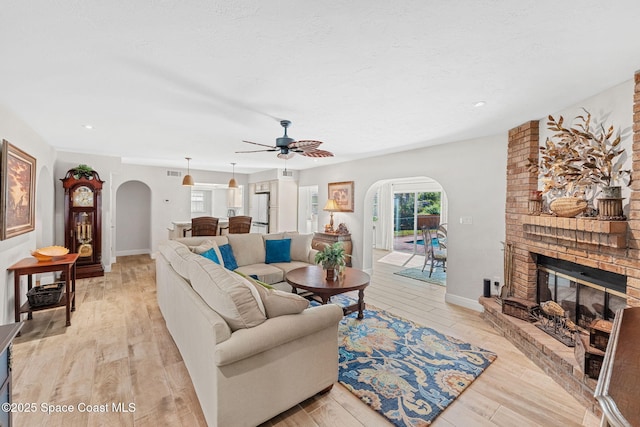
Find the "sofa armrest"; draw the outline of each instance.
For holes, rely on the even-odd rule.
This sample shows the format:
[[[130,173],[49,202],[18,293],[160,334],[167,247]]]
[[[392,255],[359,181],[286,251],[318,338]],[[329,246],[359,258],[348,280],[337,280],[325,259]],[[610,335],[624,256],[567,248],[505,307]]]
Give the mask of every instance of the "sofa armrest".
[[[328,304],[306,309],[301,314],[287,315],[271,318],[256,327],[234,331],[230,339],[216,345],[214,360],[217,366],[224,366],[247,358],[329,327],[335,327],[337,332],[337,325],[343,316],[342,308],[334,304]]]

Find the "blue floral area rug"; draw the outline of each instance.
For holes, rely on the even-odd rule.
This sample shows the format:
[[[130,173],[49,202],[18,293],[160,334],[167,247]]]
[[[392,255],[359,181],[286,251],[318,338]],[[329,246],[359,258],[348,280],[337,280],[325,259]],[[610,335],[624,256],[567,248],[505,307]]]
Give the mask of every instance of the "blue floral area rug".
[[[354,394],[373,409],[381,414],[396,426],[427,426],[480,375],[496,358],[496,354],[437,332],[380,310],[366,309],[362,320],[356,320],[356,312],[344,318],[339,325],[339,381]],[[333,301],[340,305],[344,302],[340,300]]]
[[[421,268],[410,268],[399,271],[394,273],[394,274],[430,283],[442,286],[446,286],[446,272],[443,271],[442,267],[435,267],[431,277],[429,277],[429,267],[427,264],[423,272]]]

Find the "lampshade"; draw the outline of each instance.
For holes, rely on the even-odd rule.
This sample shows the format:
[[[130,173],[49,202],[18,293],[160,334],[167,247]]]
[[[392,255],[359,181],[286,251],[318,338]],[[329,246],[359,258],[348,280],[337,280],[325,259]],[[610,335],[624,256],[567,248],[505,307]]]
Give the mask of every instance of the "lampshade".
[[[192,176],[190,174],[190,166],[189,168],[191,158],[189,157],[185,157],[188,163],[188,170],[187,175],[184,176],[182,183],[183,186],[192,186],[194,185],[194,181]]]
[[[237,163],[231,163],[233,168],[233,175],[228,184],[228,187],[231,188],[238,188],[238,185],[235,179],[235,164]]]
[[[323,209],[324,211],[335,212],[340,210],[339,206],[338,205],[335,200],[336,199],[328,199],[326,204]]]

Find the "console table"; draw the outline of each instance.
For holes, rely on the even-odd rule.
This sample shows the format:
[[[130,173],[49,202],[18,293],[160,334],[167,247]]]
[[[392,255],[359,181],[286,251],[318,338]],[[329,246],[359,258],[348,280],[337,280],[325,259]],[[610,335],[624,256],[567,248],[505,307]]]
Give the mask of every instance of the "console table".
[[[75,311],[76,262],[79,256],[77,253],[71,253],[60,257],[56,257],[49,261],[39,261],[33,257],[24,258],[6,269],[14,274],[15,322],[20,322],[20,317],[21,313],[28,313],[28,319],[32,319],[32,312],[37,311],[60,307],[66,307],[66,326],[70,326],[71,311]],[[28,301],[21,306],[20,278],[24,275],[28,276],[28,291],[33,287],[33,275],[35,274],[62,271],[65,279],[65,291],[59,303],[40,307],[31,307]]]
[[[349,234],[328,233],[322,232],[315,232],[312,241],[312,248],[319,251],[323,250],[325,246],[333,244],[337,242],[342,242],[343,246],[345,250],[345,254],[349,255],[346,259],[346,264],[349,268],[352,266],[351,258],[352,252],[352,246],[351,235]]]

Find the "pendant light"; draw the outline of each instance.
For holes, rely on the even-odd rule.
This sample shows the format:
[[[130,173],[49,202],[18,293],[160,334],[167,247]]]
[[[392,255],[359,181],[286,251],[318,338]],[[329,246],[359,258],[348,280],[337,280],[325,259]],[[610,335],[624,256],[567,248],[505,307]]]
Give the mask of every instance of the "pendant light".
[[[228,184],[228,188],[238,188],[238,185],[235,179],[235,164],[237,163],[231,163],[233,168],[233,175]]]
[[[183,186],[192,186],[194,185],[194,181],[191,175],[190,174],[190,162],[191,158],[189,157],[185,157],[188,163],[188,170],[187,175],[184,176],[182,183]]]

